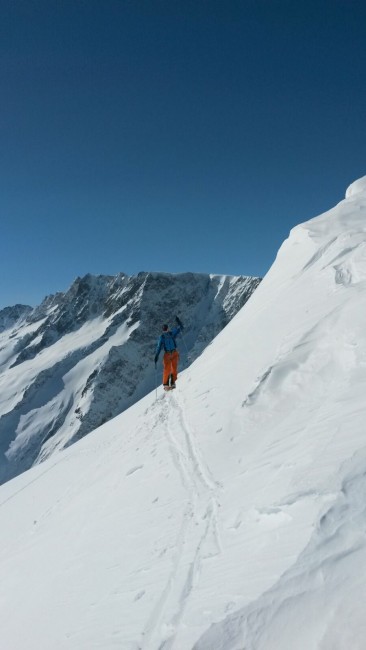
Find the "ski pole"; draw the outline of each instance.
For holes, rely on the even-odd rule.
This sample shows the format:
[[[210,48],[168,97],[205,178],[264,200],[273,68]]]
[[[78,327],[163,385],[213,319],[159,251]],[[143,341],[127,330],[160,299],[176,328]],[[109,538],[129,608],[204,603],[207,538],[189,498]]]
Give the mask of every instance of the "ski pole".
[[[187,362],[189,359],[189,352],[186,344],[185,339],[182,332],[181,331],[181,335],[183,343],[187,356]]]
[[[156,401],[157,399],[157,389],[158,385],[157,370],[157,366],[155,362],[155,387]]]
[[[182,338],[183,344],[185,348],[187,356],[187,362],[188,360],[189,354],[187,345],[186,344],[185,339],[183,335],[183,325],[178,316],[176,316],[175,319],[178,325],[181,329],[180,333]]]

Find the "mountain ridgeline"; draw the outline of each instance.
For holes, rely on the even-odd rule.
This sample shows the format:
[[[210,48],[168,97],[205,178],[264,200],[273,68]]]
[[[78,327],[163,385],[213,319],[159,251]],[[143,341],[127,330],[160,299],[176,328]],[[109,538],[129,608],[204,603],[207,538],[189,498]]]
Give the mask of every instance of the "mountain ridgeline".
[[[176,275],[144,272],[137,275],[97,276],[88,275],[76,279],[67,292],[49,296],[36,308],[20,305],[0,310],[0,482],[4,482],[81,438],[100,425],[123,411],[152,390],[161,379],[160,366],[156,373],[153,361],[156,341],[163,323],[173,323],[175,314],[181,315],[185,325],[184,338],[180,341],[181,369],[188,366],[239,311],[259,284],[261,279],[243,276],[235,277],[187,273]]]

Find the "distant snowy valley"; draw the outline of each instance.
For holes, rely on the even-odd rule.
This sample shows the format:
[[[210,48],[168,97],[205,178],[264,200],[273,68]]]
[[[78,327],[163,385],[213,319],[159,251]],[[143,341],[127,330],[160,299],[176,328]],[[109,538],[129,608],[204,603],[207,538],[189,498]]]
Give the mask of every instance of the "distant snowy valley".
[[[0,486],[0,607],[1,645],[7,650],[284,650],[365,650],[365,582],[362,569],[366,559],[366,176],[349,186],[345,199],[328,212],[294,228],[278,252],[276,261],[258,288],[214,276],[213,286],[206,280],[211,307],[189,299],[189,282],[172,304],[159,285],[144,317],[144,298],[133,291],[131,313],[105,308],[103,318],[80,315],[80,328],[48,329],[51,344],[45,345],[39,327],[27,311],[19,345],[18,324],[9,324],[9,312],[1,351],[4,376],[10,378],[2,387],[3,415],[13,426],[0,431],[8,464],[12,449],[19,464],[23,448],[31,459],[49,455],[48,459]],[[154,382],[150,335],[183,306],[186,320],[188,355],[195,359],[180,375],[176,392],[151,391]],[[151,364],[142,400],[132,385],[114,407],[121,413],[67,448],[81,433],[80,414],[92,423],[111,370],[103,377],[104,358],[113,362],[116,347],[120,366],[133,369],[126,377],[140,378],[140,349]],[[41,422],[51,421],[63,412],[60,434],[43,432],[33,456],[32,443]],[[39,317],[52,319],[53,300]],[[217,310],[226,312],[224,327],[218,324]],[[47,381],[52,353],[52,383]],[[244,306],[230,312],[238,298]]]

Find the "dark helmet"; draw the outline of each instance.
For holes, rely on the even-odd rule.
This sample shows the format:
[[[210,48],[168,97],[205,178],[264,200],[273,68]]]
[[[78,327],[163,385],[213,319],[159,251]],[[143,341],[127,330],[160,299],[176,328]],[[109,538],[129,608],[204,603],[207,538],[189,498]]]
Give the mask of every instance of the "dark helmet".
[[[165,324],[162,326],[162,330],[164,331],[168,331],[169,328],[167,324]]]

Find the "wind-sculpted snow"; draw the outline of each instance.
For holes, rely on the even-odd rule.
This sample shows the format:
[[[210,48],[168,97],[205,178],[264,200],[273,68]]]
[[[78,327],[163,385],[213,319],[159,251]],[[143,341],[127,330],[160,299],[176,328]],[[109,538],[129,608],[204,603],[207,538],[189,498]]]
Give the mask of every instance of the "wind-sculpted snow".
[[[270,288],[282,276],[282,290],[288,294],[280,300],[275,315],[270,308],[263,316],[271,319],[272,351],[242,402],[240,428],[248,443],[245,470],[248,480],[258,483],[256,464],[260,461],[266,469],[259,495],[253,497],[259,525],[265,515],[271,520],[288,517],[289,535],[281,550],[281,558],[287,557],[287,568],[273,576],[273,585],[243,598],[244,606],[233,613],[218,619],[194,646],[195,650],[286,650],[291,647],[300,650],[364,650],[364,606],[366,590],[361,568],[366,560],[366,510],[365,506],[366,472],[365,434],[366,350],[366,182],[362,178],[347,194],[348,199],[329,212],[294,229],[278,254],[278,262],[263,282],[258,293],[244,311],[249,321],[254,315],[256,303],[263,304]],[[303,540],[303,550],[291,552],[291,533]],[[272,491],[265,508],[258,507],[269,485]],[[243,571],[243,593],[250,591]],[[272,562],[263,559],[259,560],[272,571]],[[241,315],[231,324],[232,330],[239,321]],[[249,561],[256,561],[256,552]]]
[[[230,320],[244,304],[259,283],[257,278],[200,275],[190,274],[176,275],[142,273],[134,277],[124,275],[95,277],[90,275],[77,279],[67,292],[49,296],[35,309],[19,306],[0,311],[0,470],[0,483],[81,438],[95,428],[120,413],[149,392],[160,379],[155,373],[153,363],[156,342],[162,323],[172,321],[175,314],[180,313],[186,325],[181,367],[186,367]]]
[[[137,650],[363,650],[365,643],[364,604],[366,595],[363,568],[366,558],[366,440],[365,436],[366,352],[366,281],[363,250],[366,239],[366,196],[361,190],[325,214],[295,228],[281,248],[274,265],[245,306],[180,376],[175,392],[154,391],[74,445],[0,487],[0,600],[1,642],[7,650],[88,650],[92,648]],[[137,312],[131,323],[138,324]]]
[[[364,195],[364,200],[366,200],[366,176],[363,177],[355,181],[347,188],[346,193],[346,198],[352,198],[356,196],[358,200],[361,197],[358,195]]]

